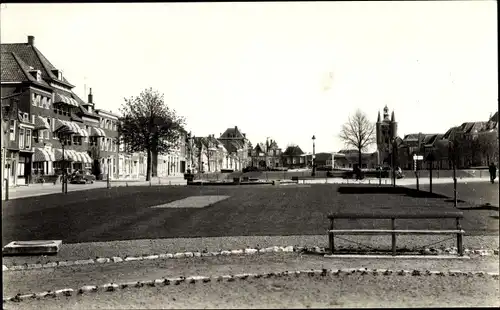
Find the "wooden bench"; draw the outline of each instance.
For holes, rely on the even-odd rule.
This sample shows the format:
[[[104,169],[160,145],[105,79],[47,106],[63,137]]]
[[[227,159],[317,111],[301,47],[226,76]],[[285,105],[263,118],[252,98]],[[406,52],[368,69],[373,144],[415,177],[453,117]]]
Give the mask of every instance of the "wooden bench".
[[[436,212],[432,213],[428,212],[419,214],[383,214],[366,214],[344,213],[340,212],[331,214],[328,217],[330,223],[328,233],[330,250],[333,255],[335,248],[334,241],[335,235],[360,235],[364,234],[373,235],[392,235],[392,255],[396,256],[396,235],[399,234],[413,235],[422,234],[434,235],[443,234],[457,234],[457,246],[459,255],[463,257],[463,236],[465,232],[461,226],[460,221],[463,217],[463,213],[458,211],[446,211],[444,212]],[[395,219],[456,219],[456,229],[438,230],[408,230],[396,229]],[[335,219],[384,219],[391,220],[391,229],[335,229],[334,224]]]

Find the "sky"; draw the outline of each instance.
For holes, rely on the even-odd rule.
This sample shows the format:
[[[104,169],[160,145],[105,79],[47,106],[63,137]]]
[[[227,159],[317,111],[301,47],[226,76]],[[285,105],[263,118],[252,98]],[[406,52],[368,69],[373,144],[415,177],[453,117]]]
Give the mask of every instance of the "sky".
[[[1,43],[26,43],[28,34],[35,36],[35,45],[64,75],[75,87],[74,92],[84,100],[91,86],[97,108],[118,112],[125,99],[138,95],[143,89],[151,87],[164,94],[166,103],[187,119],[187,129],[197,136],[218,135],[230,127],[238,126],[254,144],[273,138],[283,150],[288,144],[297,144],[306,152],[312,152],[312,136],[315,135],[316,152],[333,152],[345,147],[338,137],[341,126],[359,108],[374,122],[386,104],[395,113],[400,137],[410,133],[444,133],[451,127],[467,121],[482,121],[498,110],[497,1],[353,2],[134,3],[62,4],[2,4],[0,9]]]

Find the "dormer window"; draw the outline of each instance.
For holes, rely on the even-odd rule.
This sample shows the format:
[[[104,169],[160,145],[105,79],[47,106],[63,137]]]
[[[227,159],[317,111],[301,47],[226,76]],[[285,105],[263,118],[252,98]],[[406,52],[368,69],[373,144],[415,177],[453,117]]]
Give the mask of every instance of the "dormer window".
[[[40,70],[36,70],[32,69],[31,71],[30,69],[30,73],[36,80],[36,81],[40,82],[41,80],[41,72]]]
[[[52,72],[57,78],[58,80],[62,80],[63,76],[62,73],[63,72],[57,69],[53,69]]]

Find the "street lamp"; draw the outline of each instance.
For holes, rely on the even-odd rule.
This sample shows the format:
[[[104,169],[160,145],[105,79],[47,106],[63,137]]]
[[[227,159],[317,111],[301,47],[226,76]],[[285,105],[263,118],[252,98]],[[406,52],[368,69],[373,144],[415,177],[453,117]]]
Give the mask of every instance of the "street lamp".
[[[315,168],[315,139],[316,139],[315,135],[312,136],[313,146],[312,163],[312,172],[311,176],[315,176],[316,169]]]

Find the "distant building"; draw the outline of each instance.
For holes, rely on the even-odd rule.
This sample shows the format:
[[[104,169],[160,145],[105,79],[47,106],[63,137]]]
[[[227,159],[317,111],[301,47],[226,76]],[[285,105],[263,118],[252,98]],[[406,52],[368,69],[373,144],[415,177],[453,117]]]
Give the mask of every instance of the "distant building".
[[[259,143],[250,151],[251,159],[251,166],[263,168],[267,167],[271,168],[280,167],[282,166],[282,151],[278,146],[277,142],[271,139],[266,141],[265,143]]]
[[[378,165],[382,165],[389,166],[392,164],[392,160],[391,156],[392,152],[392,146],[393,140],[397,138],[397,123],[395,117],[394,110],[389,119],[389,110],[387,106],[385,106],[384,109],[383,119],[382,119],[379,111],[376,126],[376,138],[377,150],[379,154]]]
[[[304,153],[298,145],[291,145],[286,148],[286,149],[282,154],[282,160],[283,166],[289,168],[289,169],[304,168],[307,166],[307,161],[306,157]]]

